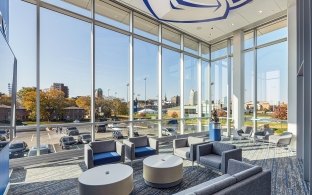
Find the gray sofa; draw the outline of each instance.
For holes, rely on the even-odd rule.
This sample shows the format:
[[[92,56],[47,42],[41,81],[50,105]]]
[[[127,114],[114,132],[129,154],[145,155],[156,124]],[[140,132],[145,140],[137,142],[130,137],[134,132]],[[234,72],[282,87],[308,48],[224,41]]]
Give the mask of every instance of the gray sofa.
[[[217,142],[211,142],[213,143],[209,143],[197,146],[197,163],[214,169],[222,172],[223,173],[227,173],[227,168],[229,159],[234,159],[240,161],[242,161],[242,149],[236,149],[236,146],[234,145]]]
[[[155,139],[151,138],[149,138],[146,136],[140,136],[142,137],[137,137],[129,138],[128,140],[124,140],[123,142],[125,145],[125,153],[127,158],[131,161],[131,165],[132,165],[132,161],[136,159],[143,158],[147,156],[155,155],[159,153],[159,141]]]
[[[230,159],[228,163],[228,173],[208,181],[179,192],[173,195],[212,195],[210,194],[219,195],[271,195],[271,170],[262,170],[262,167],[256,166],[242,162]]]
[[[201,144],[207,143],[208,142],[204,142],[204,138],[190,137],[186,138],[176,139],[173,140],[173,151],[174,155],[178,156],[184,159],[190,160],[192,163],[193,166],[194,162],[195,160],[196,162],[196,155],[197,146]]]
[[[90,142],[89,144],[85,144],[84,147],[84,157],[85,163],[88,169],[92,168],[95,166],[112,163],[124,162],[125,160],[125,148],[123,144],[119,142],[112,140],[108,140],[110,141],[100,141]]]

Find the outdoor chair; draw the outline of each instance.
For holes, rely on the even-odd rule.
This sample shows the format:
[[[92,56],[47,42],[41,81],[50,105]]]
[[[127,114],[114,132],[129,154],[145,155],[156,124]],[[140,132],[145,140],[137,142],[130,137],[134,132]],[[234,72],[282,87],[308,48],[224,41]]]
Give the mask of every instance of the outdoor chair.
[[[265,142],[269,142],[269,136],[273,135],[274,133],[272,129],[270,128],[264,128],[263,130],[255,133],[255,135],[256,141],[264,143]]]
[[[204,142],[204,138],[192,137],[187,137],[189,138],[174,139],[173,142],[173,151],[174,155],[178,156],[184,159],[190,160],[192,162],[192,166],[194,165],[194,161],[196,161],[196,150],[198,145],[203,144],[208,142]]]
[[[223,173],[227,173],[228,161],[230,159],[234,159],[240,161],[242,161],[242,149],[237,149],[235,145],[227,144],[218,142],[214,142],[212,143],[204,144],[197,146],[197,162],[198,164],[212,168]]]
[[[132,161],[136,159],[143,158],[149,156],[158,154],[159,150],[159,141],[155,139],[151,138],[149,138],[146,136],[140,136],[142,137],[137,137],[129,138],[128,140],[124,140],[125,148],[125,152],[126,156],[131,162],[131,167],[132,165]]]
[[[250,126],[244,126],[243,129],[238,130],[234,130],[233,136],[233,140],[241,140],[245,139],[252,140],[252,138],[253,128]]]
[[[290,132],[284,132],[283,134],[279,135],[273,135],[269,136],[268,153],[270,150],[270,146],[274,146],[275,148],[275,154],[276,152],[276,148],[280,147],[285,148],[288,150],[289,154],[291,154],[290,144],[293,136],[294,135]]]
[[[110,141],[100,141],[90,142],[89,144],[85,144],[84,147],[84,157],[85,163],[88,169],[92,168],[96,166],[105,164],[123,162],[124,164],[125,158],[125,148],[123,144],[119,142],[112,140],[108,140]]]

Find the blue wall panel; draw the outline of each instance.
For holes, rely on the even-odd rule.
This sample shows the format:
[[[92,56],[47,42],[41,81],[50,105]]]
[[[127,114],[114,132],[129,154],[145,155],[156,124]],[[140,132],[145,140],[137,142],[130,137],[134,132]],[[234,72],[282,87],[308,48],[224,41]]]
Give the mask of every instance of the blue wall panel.
[[[9,143],[7,146],[0,151],[0,194],[2,194],[4,193],[7,186],[9,182]]]

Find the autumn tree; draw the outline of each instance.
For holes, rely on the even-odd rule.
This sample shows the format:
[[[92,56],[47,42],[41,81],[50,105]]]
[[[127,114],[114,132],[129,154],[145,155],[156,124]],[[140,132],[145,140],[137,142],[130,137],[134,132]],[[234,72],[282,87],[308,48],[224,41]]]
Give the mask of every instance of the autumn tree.
[[[105,117],[106,118],[111,117],[112,111],[112,105],[110,100],[107,100],[103,98],[96,98],[96,112],[97,118]]]
[[[283,120],[287,120],[287,107],[285,106],[278,106],[274,109],[276,110],[273,112],[273,117],[277,119]]]
[[[64,102],[64,106],[65,108],[68,107],[76,107],[77,106],[76,103],[76,99],[72,98],[66,98]]]
[[[171,115],[172,118],[178,118],[178,116],[177,112],[173,112]]]
[[[12,100],[11,102],[12,98],[13,97],[7,96],[9,95],[2,94],[0,97],[0,105],[12,106],[11,105]]]
[[[90,110],[91,100],[90,96],[79,96],[81,97],[77,98],[75,102],[76,102],[76,105],[80,108],[81,108],[85,109],[86,113],[90,113]]]

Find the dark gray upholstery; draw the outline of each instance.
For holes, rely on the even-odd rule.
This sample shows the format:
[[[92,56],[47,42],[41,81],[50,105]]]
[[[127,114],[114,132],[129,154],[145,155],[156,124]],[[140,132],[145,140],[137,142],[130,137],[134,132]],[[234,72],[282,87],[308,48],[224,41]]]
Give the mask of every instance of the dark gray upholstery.
[[[89,169],[94,167],[94,160],[93,162],[94,157],[93,154],[96,154],[108,152],[114,152],[118,153],[121,157],[120,161],[117,162],[124,162],[125,160],[125,147],[122,143],[112,140],[108,140],[110,141],[100,141],[90,142],[89,144],[85,144],[84,147],[84,160],[87,167]]]
[[[189,160],[193,162],[196,160],[196,154],[197,146],[208,142],[204,142],[204,138],[192,137],[187,137],[189,138],[185,138],[177,139],[173,140],[173,145],[174,155],[181,157],[181,158]]]
[[[243,160],[242,159],[242,150],[240,149],[236,149],[236,146],[228,144],[226,144],[218,142],[214,142],[212,143],[204,144],[197,146],[197,163],[206,166],[208,166],[222,172],[223,173],[227,173],[228,160],[231,159],[235,159],[239,161]]]
[[[146,136],[140,136],[142,137],[137,137],[129,138],[128,140],[124,140],[123,142],[125,145],[125,153],[127,158],[132,161],[136,159],[135,154],[135,148],[138,147],[151,147],[151,148],[156,150],[156,154],[160,153],[159,152],[159,141],[155,139],[151,138],[149,138]]]
[[[202,183],[198,185],[182,191],[173,195],[209,195],[211,194],[220,195],[271,195],[271,172],[267,170],[263,171],[261,167],[248,164],[238,161],[230,159],[228,163],[229,173],[235,173],[233,174],[225,174],[212,180]]]

